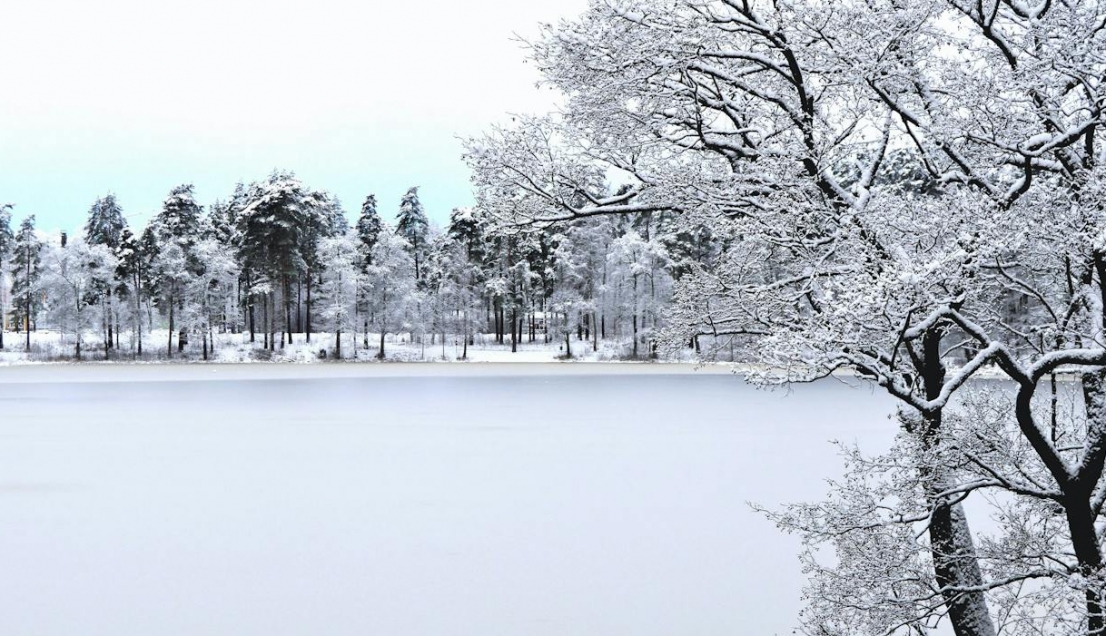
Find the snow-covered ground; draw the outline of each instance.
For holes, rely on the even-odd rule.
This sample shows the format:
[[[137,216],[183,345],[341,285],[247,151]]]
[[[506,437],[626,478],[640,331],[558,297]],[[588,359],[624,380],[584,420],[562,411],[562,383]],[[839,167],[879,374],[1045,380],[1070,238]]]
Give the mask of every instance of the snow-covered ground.
[[[729,373],[674,365],[395,365],[27,366],[0,370],[0,635],[145,635],[558,635],[787,634],[795,621],[801,580],[794,542],[746,507],[749,500],[767,504],[816,497],[840,467],[828,439],[861,440],[876,449],[888,444],[893,431],[887,398],[831,380],[785,392],[757,391]]]
[[[541,338],[534,342],[520,342],[513,353],[509,341],[499,345],[491,334],[478,334],[466,351],[460,338],[448,335],[444,347],[440,337],[425,336],[426,344],[419,343],[408,334],[386,336],[385,356],[388,361],[427,362],[464,360],[471,362],[551,362],[565,359],[564,341],[543,342]],[[319,353],[326,351],[326,361],[334,362],[335,339],[333,333],[316,333],[309,344],[304,334],[293,334],[293,342],[270,352],[264,352],[261,333],[251,344],[248,334],[215,334],[216,343],[209,355],[211,361],[233,363],[266,361],[277,362],[316,362],[325,360]],[[74,335],[41,330],[32,334],[32,355],[28,356],[22,334],[9,332],[5,336],[6,350],[0,350],[0,366],[37,362],[72,361],[74,354]],[[600,341],[595,348],[592,342],[572,338],[572,360],[591,362],[632,360],[632,349],[629,343],[613,340]],[[361,334],[356,339],[346,334],[343,338],[343,361],[377,361],[379,334],[370,334],[367,348]],[[159,329],[144,335],[144,362],[167,361],[168,330]],[[101,339],[91,333],[84,336],[82,360],[86,362],[105,362]],[[112,353],[111,362],[134,362],[128,334],[121,338],[120,349]],[[201,343],[193,341],[182,355],[174,352],[174,360],[202,361]],[[664,354],[664,361],[691,361],[694,356],[691,350]],[[644,345],[639,351],[640,361],[648,360]],[[730,350],[726,349],[718,356],[729,361]]]

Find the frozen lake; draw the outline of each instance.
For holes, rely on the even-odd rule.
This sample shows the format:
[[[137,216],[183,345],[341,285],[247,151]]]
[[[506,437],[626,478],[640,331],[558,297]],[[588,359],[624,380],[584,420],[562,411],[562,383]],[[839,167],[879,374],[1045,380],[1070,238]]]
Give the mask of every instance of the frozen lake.
[[[268,367],[32,367],[0,370],[0,635],[428,635],[788,635],[800,606],[797,543],[747,508],[747,500],[769,505],[817,497],[841,466],[829,439],[860,440],[866,448],[884,448],[894,434],[887,397],[832,381],[772,393],[753,389],[731,374],[664,365],[450,365],[329,365]]]

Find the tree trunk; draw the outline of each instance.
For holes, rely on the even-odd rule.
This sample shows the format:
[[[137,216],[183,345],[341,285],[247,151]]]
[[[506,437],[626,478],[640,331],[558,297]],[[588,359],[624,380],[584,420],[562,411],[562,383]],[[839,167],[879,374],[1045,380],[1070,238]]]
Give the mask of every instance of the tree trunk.
[[[290,296],[290,283],[286,274],[283,278],[282,292],[283,296],[285,313],[284,319],[284,334],[282,334],[282,339],[281,348],[283,349],[285,345],[285,335],[287,338],[287,344],[292,344],[292,337],[291,310],[292,300]]]
[[[635,313],[632,318],[633,330],[633,338],[632,355],[634,359],[638,358],[638,315]]]
[[[105,317],[107,324],[107,332],[106,349],[113,349],[115,345],[113,318],[113,299],[111,290],[109,289],[107,293],[105,311]]]
[[[312,276],[310,272],[308,272],[306,286],[306,298],[305,313],[306,319],[305,323],[306,341],[309,345],[311,342],[311,334],[312,330],[311,315],[312,299],[311,295],[312,289]]]
[[[134,276],[135,288],[135,330],[137,349],[137,354],[140,358],[142,354],[142,341],[141,318],[141,296],[140,279],[137,271]]]
[[[952,503],[949,497],[940,495],[951,490],[956,484],[950,468],[939,461],[933,465],[926,465],[921,471],[926,499],[932,510],[928,528],[935,579],[938,586],[943,589],[942,595],[954,632],[956,636],[994,636],[996,632],[992,622],[986,598],[979,588],[983,581],[974,542],[964,508],[958,503]],[[899,412],[900,419],[907,431],[914,430],[920,439],[923,452],[939,458],[942,418],[941,411],[920,416],[903,408]],[[939,396],[945,381],[945,370],[941,361],[941,336],[932,331],[923,338],[923,378],[927,399],[932,400]]]
[[[173,336],[175,325],[175,316],[174,312],[175,304],[175,300],[172,298],[169,299],[169,323],[167,349],[167,358],[173,358]]]
[[[1080,572],[1088,583],[1085,593],[1085,604],[1087,615],[1087,633],[1091,636],[1100,636],[1106,633],[1103,613],[1104,609],[1104,596],[1101,582],[1097,586],[1091,582],[1102,581],[1103,565],[1102,546],[1095,524],[1096,516],[1091,507],[1096,487],[1102,476],[1103,462],[1106,452],[1101,449],[1106,442],[1106,370],[1099,369],[1082,374],[1082,389],[1084,405],[1087,417],[1087,454],[1082,465],[1080,478],[1064,485],[1065,493],[1072,492],[1063,502],[1071,535],[1072,546],[1079,564]]]
[[[270,291],[266,313],[268,324],[269,335],[268,339],[271,353],[276,351],[275,340],[277,324],[277,308],[275,291]]]
[[[598,342],[599,334],[598,329],[592,328],[593,352],[597,352],[598,348]],[[595,323],[596,319],[596,314],[593,310],[591,317],[591,322]]]

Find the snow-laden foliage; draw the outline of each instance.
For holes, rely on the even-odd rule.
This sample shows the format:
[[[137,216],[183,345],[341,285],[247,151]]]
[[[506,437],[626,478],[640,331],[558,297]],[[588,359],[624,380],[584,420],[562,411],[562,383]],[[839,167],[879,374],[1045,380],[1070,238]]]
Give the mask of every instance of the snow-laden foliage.
[[[1105,495],[1106,242],[1102,240],[1102,105],[1106,96],[1106,5],[1099,1],[1053,2],[930,0],[903,2],[595,0],[581,17],[548,26],[532,47],[532,60],[567,102],[562,113],[524,118],[466,143],[480,205],[504,231],[521,232],[613,216],[670,215],[686,237],[708,230],[720,249],[678,277],[665,339],[671,348],[703,334],[740,338],[762,369],[755,378],[767,382],[808,381],[845,369],[861,374],[901,401],[899,424],[914,440],[896,450],[890,478],[911,487],[924,515],[924,553],[915,553],[900,529],[838,546],[838,565],[811,569],[815,589],[805,627],[810,633],[920,633],[942,618],[959,634],[1032,633],[1103,633],[1103,558],[1099,527]],[[994,398],[1006,410],[1001,446],[1027,448],[1018,472],[1034,461],[1046,471],[1027,482],[1002,470],[980,484],[948,464],[950,436],[968,407],[956,400],[973,375],[994,368],[1014,382],[1013,392]],[[1065,566],[1049,570],[1050,588],[1025,583],[1038,575],[1030,560],[1009,559],[1000,571],[986,557],[992,546],[973,534],[962,499],[980,491],[1013,498],[1010,509],[1067,531],[1041,549]],[[1037,397],[1060,371],[1077,374],[1084,425],[1069,422]],[[865,486],[829,502],[836,515],[857,516],[864,507]],[[1078,596],[1051,596],[1033,611],[1010,599],[1067,587]],[[900,591],[873,581],[869,572],[890,567],[889,575],[919,585]],[[862,598],[830,593],[851,578],[872,583]],[[1049,434],[1046,424],[1075,431],[1066,443]],[[854,462],[864,479],[879,472],[872,465]],[[1016,536],[1018,518],[1012,511],[1005,526]],[[968,418],[969,429],[983,429],[984,421]],[[836,628],[820,624],[836,614]]]

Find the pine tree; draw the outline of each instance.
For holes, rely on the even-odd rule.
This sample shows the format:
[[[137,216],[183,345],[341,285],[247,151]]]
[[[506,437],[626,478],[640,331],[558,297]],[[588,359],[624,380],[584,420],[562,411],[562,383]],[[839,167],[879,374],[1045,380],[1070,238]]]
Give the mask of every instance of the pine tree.
[[[85,229],[85,239],[89,245],[100,245],[106,247],[117,260],[122,238],[122,233],[128,227],[122,210],[113,194],[109,194],[96,200],[90,209]],[[101,303],[105,349],[105,358],[115,346],[115,331],[114,326],[115,314],[113,289],[109,279],[95,278],[96,287],[88,291]]]
[[[31,347],[31,331],[34,327],[36,314],[38,310],[36,300],[41,274],[41,254],[42,244],[35,233],[35,216],[31,215],[24,219],[15,238],[12,265],[13,274],[12,281],[12,298],[17,308],[16,313],[17,328],[22,324],[26,339],[26,349],[29,354]]]
[[[240,265],[253,279],[251,293],[256,295],[267,294],[266,302],[274,309],[269,314],[268,344],[270,349],[275,349],[272,339],[277,285],[284,300],[285,327],[282,343],[291,338],[290,328],[291,322],[290,282],[308,271],[308,262],[304,255],[311,245],[310,237],[324,226],[324,211],[328,204],[328,195],[307,189],[292,173],[274,172],[265,182],[253,184],[249,190],[249,203],[238,216],[237,227],[240,238],[239,255]]]
[[[362,206],[360,215],[356,224],[357,235],[360,242],[364,265],[366,267],[372,264],[371,257],[373,248],[377,242],[383,226],[382,221],[377,210],[377,201],[375,195],[370,194],[366,198]]]
[[[5,263],[9,253],[13,250],[14,236],[11,229],[11,204],[0,204],[0,280],[2,280],[5,270]],[[0,293],[0,350],[4,350],[4,332],[6,325],[7,308],[3,304],[4,295]]]
[[[118,252],[118,263],[116,275],[121,288],[125,288],[131,303],[132,341],[132,350],[141,356],[143,347],[142,334],[142,299],[145,293],[146,269],[142,251],[142,243],[140,237],[135,236],[129,228],[124,228],[121,234],[121,240]]]
[[[122,210],[113,194],[109,194],[96,200],[89,210],[88,218],[85,228],[85,240],[92,245],[103,245],[114,251],[118,249],[121,243],[123,230],[128,226]]]
[[[169,331],[167,353],[171,358],[173,351],[173,334],[176,328],[176,315],[182,301],[186,281],[199,272],[201,265],[193,249],[201,234],[203,209],[194,199],[194,185],[184,184],[174,188],[163,203],[162,209],[152,223],[158,246],[156,255],[151,255],[159,278],[159,290],[163,308],[169,315]],[[178,336],[178,350],[183,349],[188,334],[182,329]]]
[[[195,200],[193,184],[183,184],[174,188],[165,200],[161,211],[155,220],[160,237],[163,241],[172,240],[184,243],[194,243],[197,238],[201,226],[202,208]]]
[[[418,197],[418,186],[409,189],[402,199],[395,232],[409,244],[408,250],[414,260],[415,276],[416,281],[420,283],[423,278],[422,265],[425,260],[428,244],[429,224],[423,207]]]

